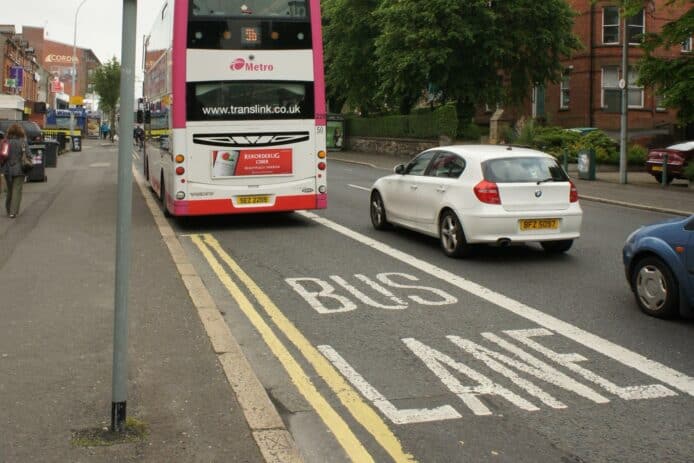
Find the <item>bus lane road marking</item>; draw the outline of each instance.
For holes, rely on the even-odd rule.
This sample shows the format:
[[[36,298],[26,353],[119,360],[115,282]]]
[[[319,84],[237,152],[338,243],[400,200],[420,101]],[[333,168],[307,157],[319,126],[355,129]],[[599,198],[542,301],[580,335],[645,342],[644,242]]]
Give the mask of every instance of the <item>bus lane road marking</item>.
[[[374,438],[395,462],[415,462],[414,457],[403,450],[401,443],[377,413],[373,410],[338,372],[333,366],[305,337],[246,273],[241,268],[221,246],[211,234],[191,235],[192,240],[222,283],[283,366],[299,391],[311,405],[341,445],[351,460],[359,463],[375,461],[342,418],[319,392],[297,360],[292,355],[237,284],[232,279],[215,255],[216,254],[249,291],[273,323],[300,352],[306,360],[326,383],[347,410]]]
[[[597,404],[605,404],[611,401],[592,387],[579,382],[560,370],[564,368],[622,400],[643,400],[677,396],[675,392],[660,384],[645,384],[621,386],[579,364],[591,360],[577,353],[557,352],[542,344],[542,340],[551,341],[548,337],[556,334],[545,328],[502,330],[509,340],[491,332],[482,332],[481,342],[450,335],[445,338],[455,345],[464,359],[456,359],[414,338],[401,338],[404,344],[431,372],[477,416],[492,415],[491,411],[478,397],[483,395],[499,397],[522,410],[532,412],[541,410],[532,400],[520,396],[483,373],[478,367],[485,368],[509,380],[517,387],[551,409],[565,409],[569,407],[534,383],[533,378],[554,386]],[[285,282],[318,314],[326,316],[359,310],[405,310],[414,306],[431,308],[458,305],[458,298],[440,289],[422,285],[419,277],[401,272],[382,272],[373,277],[358,273],[347,279],[334,274],[321,278],[309,277],[285,278]],[[320,345],[319,349],[362,395],[395,424],[408,424],[462,418],[461,414],[450,404],[432,409],[398,409],[394,403],[382,394],[330,345]],[[474,384],[465,386],[453,372],[466,377]]]
[[[311,212],[299,211],[297,213],[347,237],[413,267],[418,270],[489,302],[496,306],[533,322],[552,333],[557,333],[605,356],[655,379],[689,395],[694,397],[694,379],[669,367],[577,327],[483,286],[380,242]],[[574,358],[563,358],[558,353],[554,360],[562,360],[570,370],[581,368],[574,364],[580,359]],[[541,346],[531,341],[529,335],[517,340],[541,350]],[[666,393],[661,388],[659,392]]]

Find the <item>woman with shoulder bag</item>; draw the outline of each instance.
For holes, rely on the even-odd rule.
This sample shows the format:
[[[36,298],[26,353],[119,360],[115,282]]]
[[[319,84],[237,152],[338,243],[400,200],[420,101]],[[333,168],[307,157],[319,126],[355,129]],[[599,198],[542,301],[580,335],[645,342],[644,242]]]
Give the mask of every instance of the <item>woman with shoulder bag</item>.
[[[7,194],[5,204],[7,213],[10,218],[15,218],[19,212],[22,194],[22,190],[25,179],[27,164],[27,158],[30,158],[26,135],[20,124],[13,124],[8,130],[6,137],[9,143],[9,155],[2,167],[2,173],[4,174],[7,186]]]

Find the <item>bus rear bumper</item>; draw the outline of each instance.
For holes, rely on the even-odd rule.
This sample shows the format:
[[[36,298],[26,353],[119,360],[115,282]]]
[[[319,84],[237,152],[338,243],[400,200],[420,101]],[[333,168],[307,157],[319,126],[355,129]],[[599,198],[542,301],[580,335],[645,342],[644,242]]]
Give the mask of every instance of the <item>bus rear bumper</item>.
[[[278,196],[274,199],[274,203],[266,205],[238,206],[230,199],[175,200],[171,212],[174,216],[188,216],[221,215],[278,212],[283,212],[299,210],[304,210],[323,209],[327,208],[327,194],[319,194],[315,195]]]

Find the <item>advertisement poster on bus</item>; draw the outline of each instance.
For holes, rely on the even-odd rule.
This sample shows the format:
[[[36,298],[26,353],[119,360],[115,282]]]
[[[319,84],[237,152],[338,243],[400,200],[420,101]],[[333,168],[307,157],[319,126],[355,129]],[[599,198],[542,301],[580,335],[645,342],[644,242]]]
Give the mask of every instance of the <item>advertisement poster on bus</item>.
[[[212,178],[236,176],[269,175],[288,174],[292,173],[292,149],[243,149],[241,150],[217,151],[212,151]]]

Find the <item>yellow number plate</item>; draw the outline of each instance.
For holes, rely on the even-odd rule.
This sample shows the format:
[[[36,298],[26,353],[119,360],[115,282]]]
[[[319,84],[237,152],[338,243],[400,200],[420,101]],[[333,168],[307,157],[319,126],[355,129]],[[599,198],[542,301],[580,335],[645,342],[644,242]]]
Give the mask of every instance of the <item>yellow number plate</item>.
[[[270,196],[241,196],[237,198],[237,203],[241,205],[266,204],[270,202]]]
[[[659,172],[663,170],[663,167],[660,165],[652,165],[651,167],[652,171]]]
[[[558,228],[559,224],[559,219],[521,219],[519,221],[520,231],[539,230],[553,230]]]

